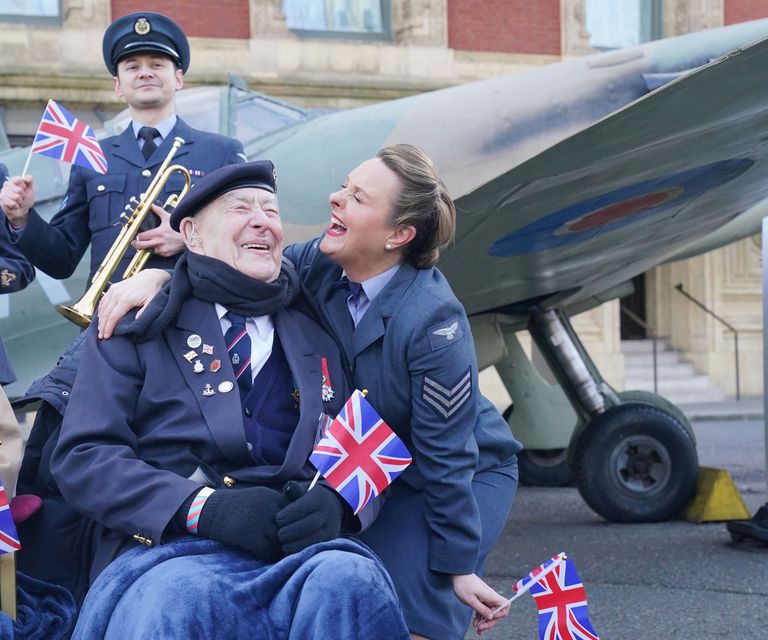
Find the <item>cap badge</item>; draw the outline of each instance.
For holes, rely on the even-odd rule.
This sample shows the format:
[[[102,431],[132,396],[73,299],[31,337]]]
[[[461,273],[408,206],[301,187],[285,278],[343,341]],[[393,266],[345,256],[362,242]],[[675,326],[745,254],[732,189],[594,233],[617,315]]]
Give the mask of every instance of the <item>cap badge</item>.
[[[148,34],[151,30],[151,26],[149,22],[146,18],[142,17],[137,20],[134,25],[134,29],[135,33],[142,36]]]

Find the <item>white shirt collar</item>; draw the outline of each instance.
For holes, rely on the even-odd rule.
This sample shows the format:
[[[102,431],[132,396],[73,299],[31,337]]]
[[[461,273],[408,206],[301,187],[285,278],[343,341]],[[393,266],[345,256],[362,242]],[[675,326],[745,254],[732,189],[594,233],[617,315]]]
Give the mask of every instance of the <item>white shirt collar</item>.
[[[254,327],[258,336],[265,339],[274,326],[269,315],[262,316],[246,316],[246,325],[250,325]],[[231,326],[231,322],[225,316],[228,311],[225,307],[218,303],[215,303],[216,312],[224,333]]]

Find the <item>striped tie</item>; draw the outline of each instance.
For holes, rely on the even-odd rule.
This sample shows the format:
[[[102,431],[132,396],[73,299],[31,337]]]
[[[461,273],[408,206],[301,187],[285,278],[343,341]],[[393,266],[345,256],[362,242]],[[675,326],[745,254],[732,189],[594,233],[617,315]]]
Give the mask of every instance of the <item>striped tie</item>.
[[[226,316],[232,324],[225,334],[225,340],[230,359],[235,373],[242,398],[246,397],[252,386],[251,363],[251,340],[246,330],[245,317],[228,311]]]

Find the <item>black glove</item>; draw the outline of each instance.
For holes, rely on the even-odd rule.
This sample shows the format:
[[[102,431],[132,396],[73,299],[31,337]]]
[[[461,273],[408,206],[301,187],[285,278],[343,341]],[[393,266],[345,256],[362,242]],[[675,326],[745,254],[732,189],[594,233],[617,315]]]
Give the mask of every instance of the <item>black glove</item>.
[[[278,528],[277,536],[286,555],[295,553],[313,544],[330,540],[339,536],[342,524],[343,510],[340,497],[331,489],[321,484],[315,486],[311,491],[306,491],[298,482],[290,481],[284,487],[283,494],[290,503],[281,510],[276,517]]]
[[[277,527],[275,516],[285,504],[285,500],[279,492],[265,487],[250,487],[245,489],[222,490],[214,491],[206,501],[201,512],[198,524],[198,532],[200,536],[219,541],[225,544],[245,550],[260,560],[273,563],[284,556],[277,535]]]

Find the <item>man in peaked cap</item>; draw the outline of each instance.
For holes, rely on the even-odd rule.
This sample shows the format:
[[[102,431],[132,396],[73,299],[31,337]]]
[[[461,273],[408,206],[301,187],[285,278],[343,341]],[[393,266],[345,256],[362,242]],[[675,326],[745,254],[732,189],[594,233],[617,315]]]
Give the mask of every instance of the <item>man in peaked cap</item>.
[[[17,176],[6,182],[0,193],[0,205],[5,211],[13,241],[31,263],[54,278],[64,279],[72,274],[87,248],[91,244],[90,277],[95,272],[119,233],[118,220],[130,198],[144,192],[178,136],[185,142],[173,160],[190,170],[193,180],[222,166],[245,161],[243,149],[239,141],[219,135],[193,129],[175,114],[175,93],[183,87],[185,74],[190,62],[189,44],[183,31],[172,19],[156,13],[140,12],[120,17],[107,28],[103,41],[104,61],[113,78],[114,92],[126,102],[132,118],[131,123],[122,134],[100,141],[109,166],[106,176],[75,164],[72,168],[68,188],[59,211],[48,224],[34,211],[35,188],[32,176]],[[134,243],[135,248],[152,250],[153,256],[148,265],[171,268],[184,246],[179,234],[170,228],[167,213],[156,204],[152,209],[161,224],[142,232]],[[179,193],[184,183],[178,173],[165,186],[160,199],[161,205],[171,193]],[[131,257],[130,250],[115,273],[121,274]]]
[[[314,319],[292,264],[282,260],[282,230],[272,162],[262,161],[223,167],[200,180],[171,215],[170,225],[180,231],[188,250],[176,264],[170,283],[139,318],[122,323],[112,340],[99,340],[94,326],[87,332],[82,359],[50,468],[67,502],[97,523],[92,577],[99,581],[85,601],[75,637],[188,638],[214,635],[223,638],[409,638],[392,585],[379,560],[359,543],[338,538],[341,531],[356,532],[370,523],[379,505],[375,500],[355,517],[343,499],[323,481],[306,490],[315,472],[308,461],[318,430],[318,416],[338,413],[349,393],[337,344]],[[332,398],[323,395],[323,370],[335,391]],[[330,617],[321,602],[334,599]]]

